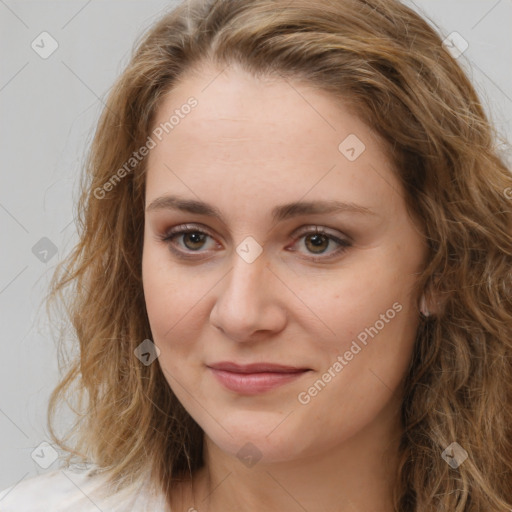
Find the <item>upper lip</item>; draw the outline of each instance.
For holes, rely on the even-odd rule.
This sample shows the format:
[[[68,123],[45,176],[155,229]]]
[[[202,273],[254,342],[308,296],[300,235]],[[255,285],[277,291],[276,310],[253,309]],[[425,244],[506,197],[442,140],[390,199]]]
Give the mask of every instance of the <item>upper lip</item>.
[[[266,362],[255,363],[243,365],[227,361],[225,362],[219,362],[208,365],[210,368],[238,373],[261,373],[265,372],[280,373],[291,373],[308,370],[308,368],[288,366]]]

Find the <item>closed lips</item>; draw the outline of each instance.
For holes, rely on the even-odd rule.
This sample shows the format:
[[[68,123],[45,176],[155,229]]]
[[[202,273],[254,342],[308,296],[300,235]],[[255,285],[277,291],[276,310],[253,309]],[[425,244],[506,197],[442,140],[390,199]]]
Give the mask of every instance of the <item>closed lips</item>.
[[[208,366],[213,369],[235,373],[245,374],[264,373],[297,373],[307,371],[310,369],[308,368],[295,367],[269,363],[255,363],[244,365],[231,362],[222,362],[209,365]]]

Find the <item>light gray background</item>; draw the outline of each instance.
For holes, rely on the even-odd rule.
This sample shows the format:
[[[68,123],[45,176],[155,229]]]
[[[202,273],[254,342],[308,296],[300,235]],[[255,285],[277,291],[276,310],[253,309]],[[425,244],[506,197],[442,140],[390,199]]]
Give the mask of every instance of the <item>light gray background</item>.
[[[35,463],[30,454],[42,442],[49,439],[46,429],[46,409],[48,397],[58,377],[55,347],[47,328],[48,322],[41,301],[56,263],[67,254],[76,240],[73,212],[78,174],[106,94],[127,61],[135,38],[166,10],[176,4],[171,1],[84,0],[80,1],[18,1],[0,0],[0,219],[1,233],[0,302],[2,325],[0,386],[0,490],[12,485],[25,478],[56,469],[59,463],[55,462],[45,470]],[[456,30],[468,41],[469,47],[459,59],[474,83],[487,111],[504,137],[512,138],[512,0],[415,0],[406,2],[426,14],[444,37]],[[31,47],[32,42],[42,31],[48,31],[60,46],[48,59],[42,59]],[[50,238],[58,252],[45,263],[34,255],[32,248],[43,237]]]

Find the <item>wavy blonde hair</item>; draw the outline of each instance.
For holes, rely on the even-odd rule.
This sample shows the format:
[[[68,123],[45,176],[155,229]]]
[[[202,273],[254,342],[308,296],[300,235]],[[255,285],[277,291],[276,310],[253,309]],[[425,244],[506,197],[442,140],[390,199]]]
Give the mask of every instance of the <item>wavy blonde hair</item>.
[[[511,276],[512,260],[512,212],[506,191],[512,187],[512,175],[498,149],[497,140],[503,140],[486,116],[474,88],[454,58],[443,47],[439,34],[420,16],[397,0],[217,0],[183,3],[162,17],[138,43],[127,67],[110,92],[90,149],[77,208],[79,241],[67,258],[59,264],[51,282],[48,304],[58,300],[65,305],[80,351],[71,357],[60,350],[59,362],[67,370],[50,398],[48,420],[52,439],[69,454],[67,460],[94,461],[118,488],[124,488],[150,470],[154,483],[169,497],[174,483],[202,466],[203,432],[172,393],[158,364],[144,366],[133,354],[143,339],[152,338],[145,306],[141,276],[144,219],[145,159],[100,200],[95,193],[146,142],[163,96],[189,71],[208,61],[223,66],[238,64],[253,75],[304,81],[349,104],[359,118],[381,135],[404,191],[408,212],[420,220],[429,249],[428,261],[418,283],[430,303],[439,305],[437,313],[421,320],[406,381],[401,416],[404,430],[394,496],[396,512],[472,512],[509,511],[512,507],[512,322]],[[52,426],[59,404],[68,403],[76,413],[76,420],[62,438]],[[468,452],[468,458],[454,470],[440,455],[454,440]]]

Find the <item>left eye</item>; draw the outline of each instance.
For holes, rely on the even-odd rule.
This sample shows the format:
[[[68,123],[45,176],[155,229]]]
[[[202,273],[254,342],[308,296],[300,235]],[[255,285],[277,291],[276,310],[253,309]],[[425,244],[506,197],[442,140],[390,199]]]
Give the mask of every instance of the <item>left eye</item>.
[[[327,232],[321,228],[317,227],[309,227],[295,235],[297,241],[304,238],[304,244],[308,250],[314,255],[319,254],[324,254],[328,246],[333,242],[338,245],[338,248],[333,251],[331,251],[329,256],[318,258],[312,258],[313,260],[326,259],[340,254],[347,250],[347,248],[351,246],[350,242]]]
[[[168,232],[160,238],[161,240],[168,243],[171,251],[181,257],[188,258],[194,257],[189,252],[199,252],[204,246],[207,237],[213,238],[209,233],[194,226],[183,229],[179,227]],[[312,251],[312,255],[324,254],[332,241],[339,247],[330,253],[330,256],[318,258],[317,259],[326,259],[345,251],[352,244],[347,240],[341,239],[334,235],[327,232],[321,228],[315,227],[311,227],[293,235],[295,242],[304,238],[304,243],[307,249]],[[177,249],[175,239],[180,237],[185,249]],[[292,252],[297,251],[294,248]],[[315,258],[308,258],[314,260]]]

